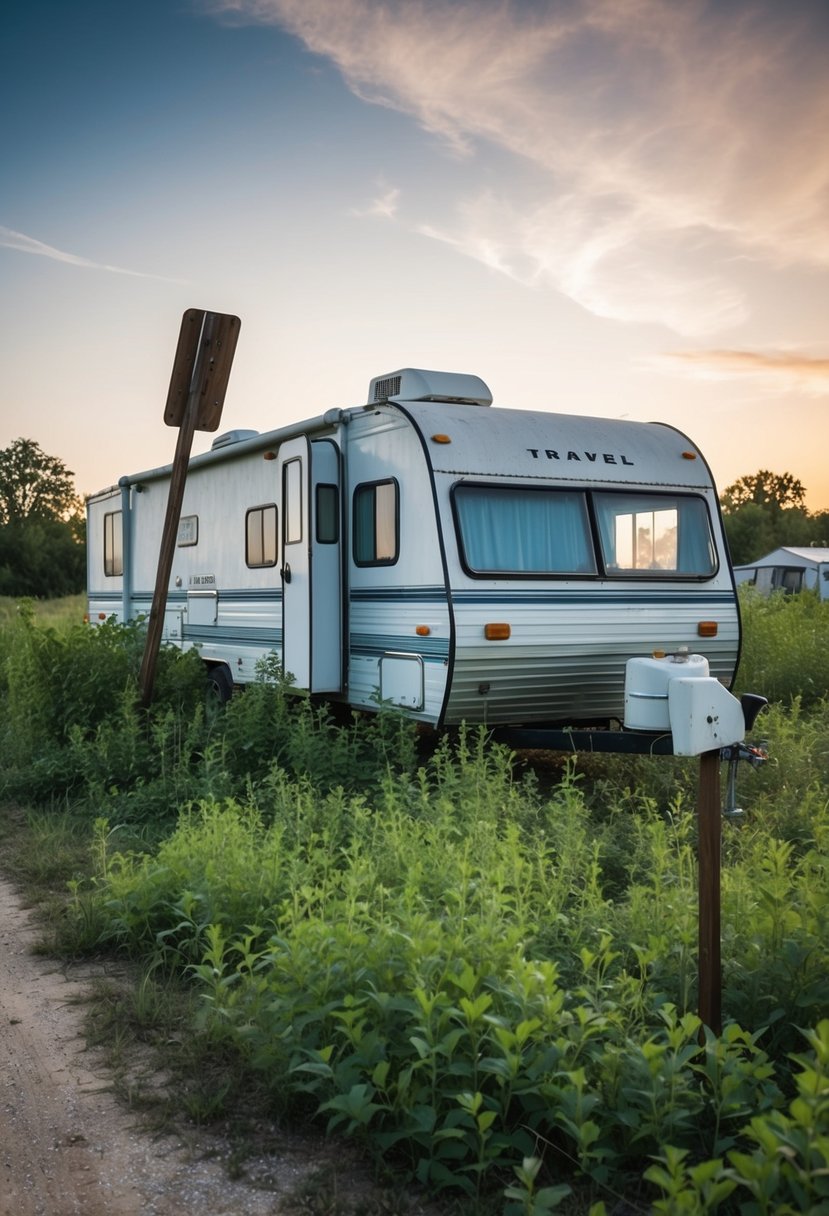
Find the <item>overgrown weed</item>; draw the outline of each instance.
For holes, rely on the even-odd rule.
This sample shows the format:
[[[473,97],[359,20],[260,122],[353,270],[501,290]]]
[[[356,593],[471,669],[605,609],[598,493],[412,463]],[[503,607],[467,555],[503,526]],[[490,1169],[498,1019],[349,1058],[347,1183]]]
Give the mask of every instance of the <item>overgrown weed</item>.
[[[45,634],[24,619],[14,658],[8,651],[0,691],[20,732],[0,738],[10,792],[28,764],[34,794],[81,808],[92,828],[90,868],[80,876],[72,863],[31,860],[31,881],[71,883],[56,935],[72,952],[114,947],[144,966],[143,976],[107,1031],[120,1050],[158,1034],[181,1040],[179,1085],[184,1111],[196,1121],[223,1116],[232,1109],[240,1078],[256,1086],[270,1114],[316,1120],[393,1164],[398,1173],[482,1211],[506,1190],[511,1211],[583,1210],[621,1193],[644,1194],[657,1210],[742,1210],[735,1196],[760,1205],[820,1194],[820,1164],[801,1148],[826,1133],[829,1114],[822,1097],[823,1014],[829,1004],[829,705],[806,680],[759,720],[772,760],[761,770],[740,775],[745,822],[724,827],[722,891],[725,1030],[718,1038],[705,1031],[695,1013],[697,972],[695,767],[692,761],[595,757],[558,764],[554,779],[539,780],[480,730],[463,730],[421,753],[411,724],[392,714],[338,721],[308,698],[289,698],[273,670],[217,716],[202,712],[195,659],[169,654],[159,702],[149,717],[136,710],[131,638],[117,657],[116,637]],[[803,618],[824,628],[813,608],[771,604],[766,616],[752,603],[746,616],[753,630]],[[96,662],[102,646],[108,698],[74,679],[81,662]],[[785,1143],[800,1164],[769,1182],[769,1162]],[[178,1032],[164,1008],[166,987],[182,997]],[[48,849],[51,817],[44,812],[28,829]],[[814,1056],[789,1059],[801,1042],[804,1026]],[[71,709],[52,702],[71,686]]]

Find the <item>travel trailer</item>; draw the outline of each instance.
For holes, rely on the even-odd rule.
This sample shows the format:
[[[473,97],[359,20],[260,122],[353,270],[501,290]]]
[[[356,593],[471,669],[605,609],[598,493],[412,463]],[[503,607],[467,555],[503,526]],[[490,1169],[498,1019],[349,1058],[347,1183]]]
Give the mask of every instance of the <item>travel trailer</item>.
[[[806,547],[784,546],[750,564],[734,567],[735,580],[738,585],[745,583],[753,585],[761,594],[768,595],[775,591],[793,595],[804,590],[815,591],[821,600],[829,600],[829,548],[816,546]]]
[[[498,408],[481,378],[405,368],[370,381],[367,405],[341,409],[270,432],[230,431],[189,464],[164,621],[165,642],[185,649],[197,647],[221,696],[257,679],[258,662],[273,652],[295,688],[366,710],[387,703],[432,726],[472,723],[610,726],[623,720],[625,665],[630,657],[687,650],[705,656],[712,676],[730,687],[738,659],[740,635],[737,599],[712,476],[701,453],[687,437],[667,425]],[[89,619],[132,621],[150,613],[171,472],[169,466],[127,476],[88,499]]]

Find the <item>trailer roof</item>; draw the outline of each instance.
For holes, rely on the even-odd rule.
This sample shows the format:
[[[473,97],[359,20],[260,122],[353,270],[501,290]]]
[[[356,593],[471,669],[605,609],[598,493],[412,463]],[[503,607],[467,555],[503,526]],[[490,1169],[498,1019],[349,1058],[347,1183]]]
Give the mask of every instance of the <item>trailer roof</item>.
[[[495,475],[557,481],[695,488],[713,488],[713,480],[703,455],[687,436],[665,424],[501,408],[475,409],[463,405],[397,401],[393,403],[412,418],[424,438],[434,471],[473,477]]]

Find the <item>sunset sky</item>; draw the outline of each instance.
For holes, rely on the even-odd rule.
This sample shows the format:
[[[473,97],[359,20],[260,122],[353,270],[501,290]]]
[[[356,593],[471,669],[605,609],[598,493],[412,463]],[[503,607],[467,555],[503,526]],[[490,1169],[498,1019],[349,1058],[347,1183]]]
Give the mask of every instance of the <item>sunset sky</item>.
[[[337,407],[361,404],[372,377],[407,365],[475,373],[488,382],[498,406],[669,422],[693,437],[710,461],[719,488],[762,468],[800,478],[811,510],[829,508],[829,6],[822,0],[306,0],[26,0],[5,12],[0,54],[3,125],[0,164],[0,448],[23,436],[66,462],[84,494],[171,459],[176,437],[162,419],[181,315],[188,306],[238,314],[243,323],[221,426],[265,430]],[[194,450],[206,450],[214,436],[199,435]]]

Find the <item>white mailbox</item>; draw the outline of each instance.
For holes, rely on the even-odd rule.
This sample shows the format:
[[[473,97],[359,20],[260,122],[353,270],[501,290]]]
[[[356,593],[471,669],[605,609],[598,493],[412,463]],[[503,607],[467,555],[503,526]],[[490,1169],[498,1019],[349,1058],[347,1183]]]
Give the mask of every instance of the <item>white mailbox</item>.
[[[668,701],[674,754],[692,756],[740,742],[745,738],[745,721],[741,704],[716,678],[699,679],[678,677],[668,684]]]
[[[716,679],[710,677],[708,661],[702,656],[682,652],[674,655],[657,655],[628,660],[626,667],[624,725],[627,730],[670,731],[673,737],[673,752],[677,755],[696,755],[742,741],[745,736],[745,721],[741,703]]]

